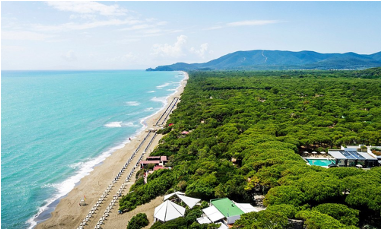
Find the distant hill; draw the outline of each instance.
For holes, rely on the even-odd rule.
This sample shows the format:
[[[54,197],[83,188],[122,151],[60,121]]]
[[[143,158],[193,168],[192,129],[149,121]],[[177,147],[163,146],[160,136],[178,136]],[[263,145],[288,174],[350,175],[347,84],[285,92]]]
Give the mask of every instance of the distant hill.
[[[146,71],[173,71],[204,70],[274,70],[297,69],[362,69],[381,66],[381,52],[368,55],[359,54],[350,52],[341,54],[337,53],[319,53],[312,51],[302,51],[298,52],[270,50],[255,50],[251,51],[239,51],[231,53],[205,63],[195,63],[191,64],[185,63],[176,63],[171,65],[159,66],[154,69],[150,68]]]

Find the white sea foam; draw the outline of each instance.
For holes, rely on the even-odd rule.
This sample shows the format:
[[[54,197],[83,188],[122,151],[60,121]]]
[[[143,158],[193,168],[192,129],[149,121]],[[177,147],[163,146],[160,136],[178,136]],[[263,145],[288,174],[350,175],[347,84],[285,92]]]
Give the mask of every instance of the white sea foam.
[[[41,188],[45,188],[56,187],[57,185],[58,184],[47,183],[49,184],[45,184],[41,186]]]
[[[136,106],[140,105],[140,103],[136,101],[129,101],[125,103],[129,106]]]
[[[83,162],[77,162],[79,163],[75,163],[68,165],[68,166],[73,169],[76,169],[82,166],[83,164]]]
[[[166,82],[168,83],[164,83],[163,85],[156,86],[156,88],[161,89],[171,84],[171,82]]]
[[[152,107],[151,107],[144,109],[144,111],[151,111],[155,108]]]
[[[149,91],[146,93],[154,93],[156,91]]]
[[[122,121],[118,122],[111,122],[104,125],[106,127],[113,128],[118,127],[122,127]]]
[[[168,89],[165,91],[172,91],[176,92],[177,90],[177,88],[173,88],[175,89]]]
[[[164,104],[166,104],[167,98],[169,97],[154,97],[150,99],[151,101],[160,102]]]
[[[128,122],[126,123],[122,123],[121,126],[128,127],[138,127],[138,125],[137,125],[132,122]]]
[[[82,165],[76,173],[76,174],[67,179],[61,183],[57,184],[48,184],[44,186],[49,187],[55,187],[57,191],[54,196],[46,200],[44,206],[40,207],[37,214],[26,222],[31,226],[27,227],[30,229],[37,225],[36,218],[42,213],[47,210],[49,205],[50,205],[55,201],[59,199],[69,193],[82,178],[90,174],[90,172],[94,170],[94,166],[101,163],[115,151],[125,146],[125,144],[129,142],[128,138],[127,140],[120,144],[107,150],[97,157],[93,159],[89,159],[89,160],[85,162],[80,162],[72,165]]]
[[[71,191],[80,180],[94,170],[94,166],[101,163],[115,151],[125,146],[130,141],[127,138],[124,142],[104,152],[99,156],[93,159],[89,159],[88,161],[75,163],[76,164],[69,165],[69,167],[79,168],[76,174],[59,184],[46,184],[45,187],[54,187],[58,190],[55,195],[45,201],[45,205],[39,208],[38,213],[33,217],[29,219],[26,223],[30,225],[28,228],[30,229],[37,225],[36,218],[42,213],[55,201],[59,199],[64,196]],[[162,108],[157,111],[153,114],[141,119],[139,124],[142,124],[142,128],[138,129],[134,135],[131,139],[134,139],[137,134],[143,131],[147,128],[146,120],[153,116],[162,110],[166,105],[167,98],[171,96],[171,95],[165,97],[155,97],[150,100],[153,101],[159,101],[163,103]],[[105,125],[105,126],[110,127],[121,127],[123,122],[112,122]],[[179,89],[180,83],[177,89]]]

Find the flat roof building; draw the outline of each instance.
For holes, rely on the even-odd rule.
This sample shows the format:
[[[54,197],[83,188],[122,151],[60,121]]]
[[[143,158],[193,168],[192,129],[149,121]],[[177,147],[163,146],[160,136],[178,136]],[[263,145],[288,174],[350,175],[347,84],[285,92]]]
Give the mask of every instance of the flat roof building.
[[[342,148],[344,149],[329,150],[328,153],[330,155],[336,160],[336,165],[345,167],[352,166],[361,165],[366,168],[369,167],[377,166],[378,162],[378,159],[365,152],[358,152],[356,148]]]
[[[210,207],[202,209],[204,215],[196,220],[200,223],[215,223],[219,221],[223,221],[227,224],[233,224],[238,219],[239,219],[242,214],[254,211],[258,212],[266,208],[262,208],[254,207],[248,203],[237,203],[227,198],[222,198],[218,199],[212,199],[210,202]]]
[[[148,165],[150,164],[154,164],[155,166],[163,166],[168,162],[167,157],[168,156],[150,156],[145,159],[147,160],[141,161],[140,162],[141,168],[143,168]],[[159,169],[158,167],[156,168]]]

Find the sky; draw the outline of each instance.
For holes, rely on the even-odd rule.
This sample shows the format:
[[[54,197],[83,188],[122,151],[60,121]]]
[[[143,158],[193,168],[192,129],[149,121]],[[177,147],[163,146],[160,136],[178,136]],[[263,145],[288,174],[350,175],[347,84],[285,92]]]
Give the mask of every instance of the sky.
[[[340,53],[353,52],[363,54],[370,54],[381,51],[381,1],[336,2],[272,1],[221,2],[217,1],[207,2],[200,1],[180,2],[167,1],[143,2],[114,1],[100,2],[81,1],[63,2],[53,2],[31,1],[25,2],[1,1],[1,70],[86,70],[109,69],[143,69],[180,62],[193,63],[202,63],[239,50],[282,50],[297,51],[308,50],[324,53]]]

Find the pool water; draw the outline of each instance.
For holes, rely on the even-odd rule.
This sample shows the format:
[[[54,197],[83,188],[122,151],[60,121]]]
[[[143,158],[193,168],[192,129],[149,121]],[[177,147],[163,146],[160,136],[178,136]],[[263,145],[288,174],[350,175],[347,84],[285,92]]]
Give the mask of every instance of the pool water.
[[[327,166],[331,164],[331,163],[335,163],[335,161],[334,160],[320,159],[306,159],[310,165],[321,166]]]

